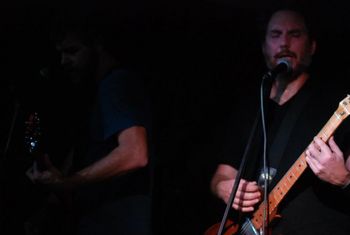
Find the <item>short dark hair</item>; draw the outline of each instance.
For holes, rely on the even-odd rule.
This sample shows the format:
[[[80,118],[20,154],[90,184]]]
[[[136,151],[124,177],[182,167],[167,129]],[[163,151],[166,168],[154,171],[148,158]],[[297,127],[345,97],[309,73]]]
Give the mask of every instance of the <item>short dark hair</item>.
[[[56,44],[64,40],[67,35],[74,35],[80,41],[85,45],[90,46],[94,43],[96,35],[96,30],[93,26],[92,16],[90,17],[91,12],[80,9],[76,6],[72,6],[68,7],[62,6],[61,8],[55,9],[54,16],[52,20],[51,34],[50,37],[52,42]]]
[[[258,23],[258,28],[261,41],[264,42],[267,28],[269,22],[273,14],[279,11],[287,10],[292,11],[296,13],[302,17],[310,39],[312,40],[316,40],[318,35],[316,25],[315,23],[317,18],[315,14],[310,9],[308,6],[299,4],[291,3],[279,3],[281,4],[276,4],[272,6],[265,9],[265,11],[260,12],[257,19]]]
[[[53,31],[51,37],[53,42],[56,43],[61,41],[65,38],[67,34],[72,34],[84,44],[88,46],[100,45],[113,56],[118,59],[126,60],[138,48],[142,47],[140,44],[139,38],[141,38],[143,27],[142,23],[144,22],[142,13],[136,12],[135,7],[127,6],[126,3],[116,3],[114,2],[110,4],[100,4],[89,6],[79,4],[76,6],[69,5],[60,9],[56,9],[56,13],[53,22]]]

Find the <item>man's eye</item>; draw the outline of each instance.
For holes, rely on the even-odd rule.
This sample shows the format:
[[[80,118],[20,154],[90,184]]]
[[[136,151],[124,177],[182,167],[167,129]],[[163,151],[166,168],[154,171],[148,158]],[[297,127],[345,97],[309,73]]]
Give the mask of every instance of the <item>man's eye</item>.
[[[271,33],[270,36],[272,38],[277,38],[281,35],[278,33]]]
[[[301,32],[292,32],[291,35],[293,37],[300,37],[301,36]]]
[[[77,52],[81,49],[79,47],[75,46],[70,46],[62,49],[63,53],[70,54],[74,54],[79,53]]]
[[[69,54],[74,54],[78,52],[78,49],[76,48],[68,48],[70,49],[66,49],[65,52]]]

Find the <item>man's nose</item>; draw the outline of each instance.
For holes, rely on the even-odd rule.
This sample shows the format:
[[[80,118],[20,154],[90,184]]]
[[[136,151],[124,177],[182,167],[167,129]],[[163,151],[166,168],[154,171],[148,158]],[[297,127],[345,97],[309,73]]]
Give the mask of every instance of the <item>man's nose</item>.
[[[283,49],[288,49],[290,46],[290,37],[287,35],[283,35],[281,38],[280,47]]]
[[[61,65],[64,67],[70,64],[71,62],[71,61],[70,57],[64,54],[62,54],[61,59]]]

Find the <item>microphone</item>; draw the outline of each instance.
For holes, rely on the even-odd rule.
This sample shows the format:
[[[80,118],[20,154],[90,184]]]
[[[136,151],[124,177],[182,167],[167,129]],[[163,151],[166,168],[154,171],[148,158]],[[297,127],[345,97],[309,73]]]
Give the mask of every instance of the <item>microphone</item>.
[[[292,71],[292,66],[290,61],[286,59],[282,58],[277,61],[277,65],[271,70],[265,74],[264,79],[269,78],[274,78],[279,74],[284,73],[288,73]]]

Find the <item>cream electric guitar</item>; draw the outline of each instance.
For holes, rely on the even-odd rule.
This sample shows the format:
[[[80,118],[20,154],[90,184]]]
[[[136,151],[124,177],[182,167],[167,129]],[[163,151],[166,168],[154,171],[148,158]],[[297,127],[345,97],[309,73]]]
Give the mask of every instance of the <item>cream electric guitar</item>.
[[[267,223],[271,222],[274,218],[278,217],[277,212],[277,208],[280,203],[308,166],[305,159],[306,155],[304,151],[288,171],[269,194],[268,199],[269,206],[268,207]],[[223,235],[259,235],[264,223],[264,210],[266,207],[265,203],[261,203],[258,208],[254,213],[251,219],[247,218],[244,223],[240,225],[232,221],[228,220],[223,231]],[[330,138],[338,127],[350,113],[350,94],[339,103],[339,105],[337,109],[325,125],[317,135],[319,137],[325,142]],[[205,235],[217,235],[220,227],[220,222],[210,227],[205,233]]]

